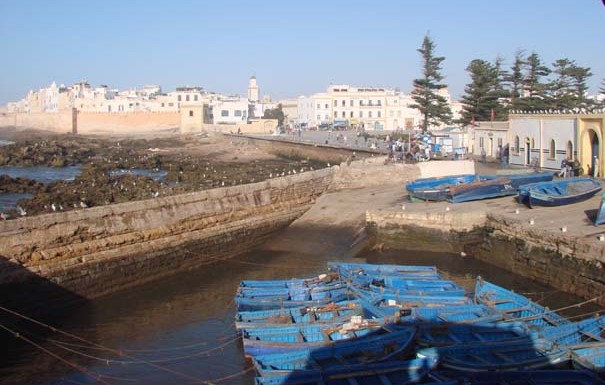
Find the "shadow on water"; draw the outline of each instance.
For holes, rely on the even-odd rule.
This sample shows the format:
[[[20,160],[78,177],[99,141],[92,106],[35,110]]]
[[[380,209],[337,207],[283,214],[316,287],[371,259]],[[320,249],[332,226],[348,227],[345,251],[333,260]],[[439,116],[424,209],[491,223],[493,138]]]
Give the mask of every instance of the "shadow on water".
[[[2,288],[0,298],[0,344],[4,353],[0,362],[0,378],[3,384],[12,382],[5,378],[5,374],[10,374],[14,365],[32,360],[35,354],[32,344],[46,345],[53,332],[43,325],[49,324],[61,329],[69,318],[74,309],[86,303],[86,299],[52,282],[33,273],[19,265],[0,257],[0,275],[8,281],[2,283]],[[56,360],[49,360],[37,361],[38,370],[49,369],[56,365]],[[23,368],[16,373],[17,377],[15,383],[22,383],[22,377],[28,369]]]
[[[391,342],[381,344],[376,337],[385,331],[380,330],[356,339],[339,341],[311,350],[290,350],[272,354],[256,356],[253,361],[259,372],[266,374],[256,383],[264,385],[290,384],[311,384],[342,385],[354,383],[363,384],[466,384],[463,379],[471,372],[500,370],[557,369],[571,369],[566,350],[558,345],[524,332],[522,328],[492,324],[468,324],[442,322],[433,324],[405,323],[388,326],[395,334],[407,329],[414,330],[415,336],[406,347],[394,355],[392,350],[400,348]],[[517,373],[514,384],[535,384],[530,381],[520,381],[529,373]],[[496,375],[492,384],[508,384],[511,382],[499,382]],[[452,371],[441,376],[432,373],[447,370]],[[436,342],[438,346],[429,346],[426,342]],[[463,343],[467,345],[453,345]]]

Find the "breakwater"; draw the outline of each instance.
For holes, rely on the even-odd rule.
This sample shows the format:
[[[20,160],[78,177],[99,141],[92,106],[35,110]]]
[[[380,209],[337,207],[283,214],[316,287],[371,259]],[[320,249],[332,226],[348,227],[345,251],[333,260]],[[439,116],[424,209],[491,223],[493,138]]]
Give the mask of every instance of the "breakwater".
[[[89,299],[120,290],[169,274],[250,251],[262,243],[272,234],[285,227],[308,209],[317,197],[327,190],[333,177],[333,169],[324,169],[246,185],[202,191],[193,193],[66,212],[61,212],[0,222],[0,238],[1,262],[0,286],[5,293],[12,292],[17,296],[24,294],[20,289],[32,286],[56,287],[78,297]],[[47,291],[43,289],[28,291],[39,294]],[[44,296],[35,302],[48,301]]]

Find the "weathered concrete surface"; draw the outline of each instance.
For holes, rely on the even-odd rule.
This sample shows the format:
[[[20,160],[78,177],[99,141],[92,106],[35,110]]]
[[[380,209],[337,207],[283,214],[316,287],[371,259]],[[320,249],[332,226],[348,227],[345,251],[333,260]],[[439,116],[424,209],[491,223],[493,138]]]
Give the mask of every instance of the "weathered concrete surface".
[[[196,265],[200,263],[241,254],[263,243],[273,233],[285,227],[308,209],[316,198],[326,191],[333,177],[334,170],[325,169],[316,171],[278,178],[258,183],[154,199],[0,222],[0,284],[3,288],[20,287],[30,280],[41,277],[70,292],[85,298],[93,298]],[[196,253],[178,253],[184,247]]]
[[[397,201],[398,206],[389,211],[370,209],[366,215],[367,223],[376,231],[379,243],[384,243],[389,247],[425,247],[427,238],[433,239],[433,246],[445,251],[464,253],[521,275],[588,299],[598,297],[595,302],[605,305],[605,242],[598,240],[598,235],[605,234],[605,228],[593,226],[593,217],[600,202],[600,196],[583,202],[563,207],[540,207],[532,209],[517,203],[513,196],[481,201],[453,204],[444,202],[416,203]],[[442,243],[435,243],[435,239],[442,239]]]

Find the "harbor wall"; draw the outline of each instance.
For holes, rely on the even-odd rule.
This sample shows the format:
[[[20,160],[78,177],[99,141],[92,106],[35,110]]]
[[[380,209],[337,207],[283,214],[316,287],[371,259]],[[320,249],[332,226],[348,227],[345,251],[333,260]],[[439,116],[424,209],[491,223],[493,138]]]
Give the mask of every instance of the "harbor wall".
[[[169,274],[238,255],[254,249],[275,232],[282,229],[305,212],[319,195],[326,191],[333,178],[335,169],[326,169],[273,179],[258,183],[204,191],[167,197],[22,218],[0,222],[0,291],[23,295],[22,288],[36,294],[46,291],[30,287],[52,287],[79,297],[89,299],[120,290]]]
[[[389,212],[374,212],[370,211],[366,213],[366,226],[375,243],[385,248],[457,253],[462,257],[469,256],[561,290],[595,302],[605,307],[605,249],[603,242],[581,235],[571,235],[566,232],[558,232],[532,225],[522,219],[511,219],[511,215],[503,214],[480,204],[462,209],[447,209],[452,206],[438,204],[426,210],[410,209],[414,205],[408,203],[397,211]]]

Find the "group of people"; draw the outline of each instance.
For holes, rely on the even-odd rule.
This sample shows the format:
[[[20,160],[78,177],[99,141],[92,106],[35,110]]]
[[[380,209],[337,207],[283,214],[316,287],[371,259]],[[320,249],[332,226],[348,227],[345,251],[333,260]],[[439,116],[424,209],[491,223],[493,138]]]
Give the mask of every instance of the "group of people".
[[[568,158],[561,161],[561,169],[557,176],[565,178],[569,176],[571,177],[583,175],[583,169],[580,163],[576,157],[572,162],[571,158]]]

